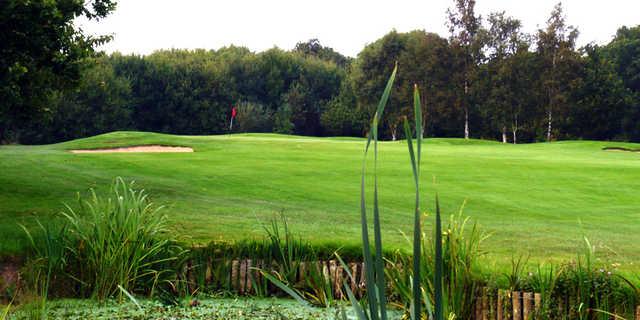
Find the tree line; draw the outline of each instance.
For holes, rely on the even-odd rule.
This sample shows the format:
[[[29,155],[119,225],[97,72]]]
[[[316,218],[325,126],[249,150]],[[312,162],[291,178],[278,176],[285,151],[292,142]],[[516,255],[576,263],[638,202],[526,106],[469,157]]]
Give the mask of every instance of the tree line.
[[[354,58],[344,56],[315,39],[298,43],[294,49],[286,51],[276,48],[256,53],[245,48],[232,46],[216,50],[161,50],[148,55],[97,54],[77,60],[77,77],[69,87],[55,86],[38,92],[37,102],[22,103],[4,99],[0,115],[0,133],[4,142],[43,143],[60,141],[117,130],[137,130],[185,134],[216,134],[232,132],[268,132],[320,136],[364,136],[379,96],[393,67],[398,64],[398,75],[380,134],[387,139],[402,139],[401,120],[411,113],[413,85],[423,90],[424,127],[429,136],[494,139],[508,143],[577,139],[640,141],[640,26],[620,28],[611,42],[603,46],[591,44],[576,48],[577,29],[567,25],[561,4],[554,6],[545,26],[533,34],[523,33],[521,22],[503,12],[490,13],[486,18],[476,14],[474,0],[456,0],[448,13],[449,38],[419,30],[405,33],[393,31],[367,46]],[[238,110],[233,129],[228,128],[232,106]],[[27,108],[28,103],[37,103],[42,108]],[[27,87],[19,92],[26,97],[30,92]],[[3,83],[5,93],[14,90]],[[14,110],[39,110],[20,113]]]

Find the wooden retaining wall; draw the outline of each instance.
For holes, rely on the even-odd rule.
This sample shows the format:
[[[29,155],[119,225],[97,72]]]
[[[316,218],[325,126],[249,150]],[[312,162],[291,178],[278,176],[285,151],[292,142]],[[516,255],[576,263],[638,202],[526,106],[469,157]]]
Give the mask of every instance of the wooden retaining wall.
[[[476,296],[473,307],[474,313],[470,320],[533,320],[541,318],[539,314],[542,308],[542,299],[540,293],[520,291],[498,290],[490,290],[486,288],[481,288]],[[361,263],[348,263],[349,271],[353,276],[351,280],[341,264],[335,260],[300,263],[297,282],[302,282],[306,280],[299,277],[308,273],[308,268],[315,266],[316,270],[321,271],[325,278],[329,278],[333,294],[336,299],[346,298],[346,294],[343,290],[342,283],[346,280],[351,289],[357,297],[363,297],[366,290],[365,282],[365,265]],[[260,283],[265,279],[257,269],[266,269],[264,263],[246,259],[244,260],[231,260],[230,265],[229,279],[233,291],[241,295],[251,295],[254,283]],[[555,304],[553,312],[561,318],[572,319],[576,317],[575,308],[570,308],[574,303],[570,297]],[[190,283],[196,283],[189,271],[190,265],[184,268]],[[640,305],[635,310],[634,320],[640,320]],[[209,270],[211,262],[209,260],[207,270],[207,277],[210,278]],[[270,291],[277,290],[274,286],[270,285]],[[610,319],[617,319],[611,315]]]
[[[334,297],[338,299],[346,298],[346,293],[343,289],[343,281],[346,281],[353,293],[358,297],[364,296],[365,290],[365,267],[363,263],[348,263],[349,271],[353,278],[349,278],[348,274],[340,262],[335,260],[327,260],[329,261],[307,262],[303,262],[299,264],[298,277],[295,281],[300,282],[306,281],[302,275],[308,274],[309,268],[315,267],[318,272],[322,272],[325,279],[329,278]],[[232,260],[230,263],[229,282],[233,291],[241,295],[248,295],[252,294],[252,287],[255,283],[259,283],[263,282],[264,278],[258,269],[267,269],[264,262],[260,261],[254,261],[250,259]],[[193,266],[189,262],[185,267],[184,271],[190,283],[196,284],[195,275],[191,270]],[[210,272],[211,266],[206,266],[206,282],[210,282]]]

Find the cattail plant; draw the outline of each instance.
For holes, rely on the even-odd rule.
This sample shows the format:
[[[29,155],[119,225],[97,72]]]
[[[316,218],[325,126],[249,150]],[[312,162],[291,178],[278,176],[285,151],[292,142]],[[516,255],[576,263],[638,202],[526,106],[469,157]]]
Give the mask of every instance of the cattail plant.
[[[365,282],[367,290],[365,304],[358,301],[345,279],[343,287],[351,303],[357,318],[361,320],[388,320],[385,272],[385,261],[383,255],[379,204],[378,199],[377,165],[378,157],[378,127],[391,92],[397,71],[396,65],[387,83],[376,109],[366,141],[363,160],[361,183],[360,210]],[[435,233],[434,244],[435,251],[434,260],[433,288],[429,288],[433,293],[433,306],[421,283],[422,276],[420,273],[422,244],[420,218],[420,193],[419,182],[422,136],[422,119],[419,90],[415,85],[414,90],[414,100],[416,139],[417,148],[414,148],[409,121],[405,118],[404,124],[414,181],[415,193],[413,256],[414,273],[411,288],[411,319],[421,319],[423,314],[421,308],[422,302],[424,301],[429,319],[444,320],[443,295],[443,261],[442,230],[438,198],[436,197]],[[366,180],[367,156],[372,146],[373,152],[373,250],[370,238],[365,185]],[[304,305],[309,305],[298,291],[265,272],[265,277]],[[337,259],[341,262],[350,280],[354,280],[352,275],[346,263],[336,254]],[[343,309],[342,316],[346,320],[346,314]]]

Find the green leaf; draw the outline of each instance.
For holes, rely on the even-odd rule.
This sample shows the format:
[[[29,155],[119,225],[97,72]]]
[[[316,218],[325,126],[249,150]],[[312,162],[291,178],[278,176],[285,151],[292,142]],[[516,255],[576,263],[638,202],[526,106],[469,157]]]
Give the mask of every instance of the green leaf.
[[[125,289],[120,285],[117,285],[117,288],[131,300],[136,306],[140,311],[144,311],[143,310],[142,306],[138,303],[137,299],[136,299]]]
[[[438,195],[436,193],[436,211],[435,242],[435,266],[434,283],[435,316],[435,320],[443,320],[443,293],[442,295],[443,288],[442,284],[443,272],[442,242],[442,232],[440,211]]]
[[[270,274],[266,272],[262,271],[261,274],[275,285],[284,291],[301,304],[306,307],[310,307],[310,306],[306,300],[295,291],[279,280]]]
[[[354,295],[350,288],[346,283],[347,282],[342,282],[348,297],[352,305],[353,310],[354,309],[359,320],[368,320],[368,318],[365,312]]]
[[[404,128],[408,146],[411,164],[413,172],[415,191],[414,229],[413,248],[413,266],[412,289],[411,314],[411,319],[420,319],[421,310],[421,297],[420,268],[421,242],[420,219],[419,196],[420,191],[419,186],[418,165],[416,162],[413,145],[411,137],[411,130],[407,119],[405,116],[404,123]]]
[[[377,183],[377,159],[378,125],[389,97],[397,71],[397,63],[387,83],[387,84],[380,100],[368,135],[364,153],[361,182],[361,220],[363,247],[363,252],[365,267],[365,280],[367,284],[368,292],[367,296],[372,319],[376,320],[379,319],[378,312],[382,320],[386,320],[387,316],[386,311],[386,305],[383,260],[382,259],[382,245],[379,214]],[[374,237],[376,254],[375,261],[372,255],[369,240],[366,207],[365,190],[366,160],[368,151],[372,140],[374,141],[374,202],[373,206],[374,220]]]

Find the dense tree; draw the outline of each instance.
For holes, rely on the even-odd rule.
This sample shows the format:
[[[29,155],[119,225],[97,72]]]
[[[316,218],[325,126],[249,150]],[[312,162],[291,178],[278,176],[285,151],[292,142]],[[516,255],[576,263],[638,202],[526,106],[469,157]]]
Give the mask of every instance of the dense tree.
[[[0,117],[2,141],[10,130],[23,143],[51,142],[125,129],[185,134],[216,134],[230,132],[229,121],[233,105],[239,110],[233,132],[272,132],[307,135],[341,135],[364,136],[390,71],[398,64],[398,74],[380,131],[383,139],[402,139],[401,119],[412,115],[413,85],[420,86],[426,132],[431,136],[458,137],[464,127],[465,137],[489,138],[516,143],[558,139],[614,139],[640,141],[640,27],[620,28],[612,42],[603,46],[590,45],[575,49],[576,29],[566,25],[561,5],[554,8],[546,26],[533,37],[522,32],[519,21],[502,12],[490,14],[484,22],[474,13],[475,1],[458,0],[449,12],[450,39],[420,30],[403,33],[392,31],[365,47],[354,60],[320,44],[316,39],[298,43],[291,51],[274,48],[256,54],[243,47],[230,46],[216,50],[161,50],[145,56],[113,54],[92,56],[91,49],[97,39],[79,36],[76,49],[60,48],[62,56],[70,49],[69,58],[32,54],[43,48],[26,48],[21,57],[16,35],[3,34],[1,63],[10,65],[2,73]],[[46,12],[60,3],[10,1],[0,15],[15,15],[13,23],[30,24],[21,20],[36,12]],[[87,12],[74,12],[102,17],[112,9],[111,1],[92,1],[87,4],[104,4]],[[34,30],[35,46],[42,46],[46,37]],[[62,30],[78,36],[70,23]]]
[[[345,68],[349,66],[352,60],[352,59],[343,55],[329,47],[322,46],[318,39],[311,39],[306,42],[298,42],[295,47],[293,51],[301,54],[307,56],[311,56],[316,57],[322,60],[333,62],[341,68]]]
[[[413,97],[412,92],[413,85],[417,84],[423,92],[423,101],[422,105],[425,109],[427,132],[440,135],[454,135],[458,124],[462,123],[461,117],[451,106],[454,100],[454,92],[450,85],[451,79],[451,68],[454,59],[446,40],[435,34],[422,31],[415,31],[407,33],[400,33],[393,31],[379,40],[367,46],[359,55],[353,66],[351,76],[359,108],[367,110],[369,114],[373,114],[377,97],[376,92],[382,92],[388,76],[397,61],[398,71],[395,88],[385,112],[386,116],[381,130],[384,137],[393,139],[401,136],[398,129],[402,118],[411,114]]]
[[[631,28],[623,27],[618,30],[613,40],[606,46],[602,48],[604,58],[611,62],[617,73],[621,78],[626,89],[630,105],[627,110],[623,124],[624,138],[640,141],[640,25]]]
[[[571,89],[572,82],[575,78],[575,73],[578,61],[578,56],[575,50],[575,42],[578,36],[578,30],[572,26],[567,26],[561,4],[559,2],[553,9],[549,18],[545,29],[538,30],[537,39],[537,50],[543,66],[542,78],[543,84],[547,94],[547,123],[546,140],[550,141],[552,138],[554,115],[559,119],[562,112],[566,112],[569,106],[568,95]]]
[[[459,79],[456,79],[455,83],[461,86],[463,95],[459,99],[459,104],[464,114],[464,135],[465,139],[469,139],[470,131],[469,122],[471,105],[473,100],[470,91],[477,74],[479,65],[483,59],[482,52],[482,47],[484,46],[482,34],[482,17],[475,14],[475,0],[454,0],[455,8],[447,10],[449,30],[451,34],[452,46],[456,46],[462,52],[457,70],[459,74]]]
[[[577,88],[573,91],[571,99],[574,103],[573,107],[565,119],[565,126],[564,130],[567,134],[567,138],[602,139],[611,139],[622,138],[624,130],[623,122],[628,113],[632,97],[628,95],[621,77],[616,72],[613,63],[604,57],[600,48],[596,46],[589,45],[584,48],[586,56],[583,62],[584,64]]]
[[[326,110],[321,114],[321,123],[325,134],[332,136],[364,136],[365,124],[369,122],[369,115],[366,110],[357,107],[357,99],[353,90],[351,81],[346,80],[343,84],[339,94],[327,104]]]
[[[489,26],[486,37],[489,60],[483,67],[484,72],[482,77],[484,81],[482,91],[487,93],[480,111],[491,127],[500,130],[502,143],[507,143],[507,133],[508,127],[512,134],[512,142],[517,143],[518,120],[522,111],[522,103],[518,96],[525,94],[523,84],[517,79],[523,75],[517,73],[517,68],[522,66],[517,65],[518,59],[517,55],[525,53],[529,46],[527,36],[521,32],[521,21],[505,16],[505,12],[491,13],[488,18]]]
[[[110,0],[70,1],[46,1],[2,0],[0,4],[0,75],[0,141],[15,139],[10,136],[19,134],[18,128],[40,116],[48,116],[50,98],[56,95],[56,91],[73,89],[78,84],[81,72],[81,61],[94,53],[93,49],[96,45],[107,41],[110,37],[95,37],[87,35],[74,25],[74,19],[81,16],[96,20],[106,17],[115,7],[115,2]]]
[[[243,102],[236,105],[237,111],[233,128],[233,132],[273,132],[273,115],[270,110],[261,104],[250,102]]]

